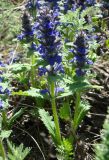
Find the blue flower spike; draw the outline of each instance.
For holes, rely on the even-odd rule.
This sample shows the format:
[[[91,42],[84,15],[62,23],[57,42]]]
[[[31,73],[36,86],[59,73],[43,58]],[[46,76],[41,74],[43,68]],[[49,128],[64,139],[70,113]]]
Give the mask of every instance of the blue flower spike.
[[[88,49],[86,41],[85,33],[83,32],[81,32],[77,37],[75,42],[74,43],[74,50],[71,50],[72,54],[73,52],[74,58],[69,62],[77,64],[76,65],[76,75],[79,76],[84,76],[86,73],[87,72],[85,68],[86,65],[91,65],[94,63],[87,57],[88,55]]]
[[[62,62],[61,47],[60,34],[56,29],[59,24],[58,12],[56,11],[50,10],[49,7],[46,7],[41,10],[39,15],[38,18],[38,24],[36,26],[37,33],[39,40],[40,44],[38,48],[35,47],[35,45],[33,45],[34,50],[37,50],[42,59],[45,61],[46,65],[47,66],[43,66],[39,67],[39,75],[41,76],[46,74],[47,73],[51,75],[56,74],[58,73],[56,72],[62,72],[62,67],[59,67],[60,65],[62,66]],[[46,68],[49,66],[49,69]]]

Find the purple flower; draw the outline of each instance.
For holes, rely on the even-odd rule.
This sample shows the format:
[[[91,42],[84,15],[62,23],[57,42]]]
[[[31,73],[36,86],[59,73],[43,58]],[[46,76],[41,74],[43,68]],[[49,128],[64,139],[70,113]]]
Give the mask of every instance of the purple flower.
[[[36,21],[32,27],[33,32],[34,31],[39,28],[39,23],[37,22]]]
[[[0,76],[0,82],[4,81],[3,80],[2,76],[1,78]]]
[[[37,51],[37,47],[35,43],[33,42],[32,41],[31,48],[32,50]]]
[[[62,57],[58,55],[56,55],[48,57],[48,63],[52,66],[56,63],[60,64],[62,61]]]
[[[1,67],[5,67],[5,64],[4,63],[0,61],[0,65]]]
[[[10,90],[6,88],[4,92],[5,94],[10,95]]]
[[[57,87],[56,89],[55,87],[55,94],[62,92],[64,92],[64,88]]]
[[[74,56],[72,60],[69,61],[76,64],[76,75],[79,76],[84,76],[86,73],[86,68],[85,70],[86,65],[92,65],[93,63],[92,61],[87,58],[88,52],[87,44],[86,41],[85,36],[83,32],[81,32],[77,37],[75,42],[74,43],[74,50],[71,50]]]
[[[0,109],[3,109],[3,102],[4,101],[0,100]]]
[[[59,73],[64,73],[64,69],[62,64],[59,64],[55,66],[54,69],[54,73],[61,72]]]
[[[57,95],[59,93],[64,92],[64,88],[57,87],[56,89],[55,87],[55,94]],[[43,89],[39,91],[41,92],[40,93],[44,95],[46,94],[50,94],[49,90],[47,89]]]
[[[76,68],[76,75],[80,77],[80,76],[84,76],[86,73],[86,71],[81,69],[82,68],[78,68],[77,70]]]
[[[42,89],[44,90],[40,90],[40,93],[44,95],[45,94],[49,94],[49,93],[48,89]]]
[[[59,67],[60,63],[62,66],[61,47],[60,34],[56,29],[59,23],[58,24],[59,20],[58,18],[58,14],[55,10],[54,12],[47,7],[45,7],[40,13],[40,14],[38,18],[38,22],[36,26],[36,30],[37,30],[38,37],[40,44],[38,48],[33,47],[39,52],[39,53],[43,60],[45,61],[46,65],[45,67],[39,68],[39,75],[44,75],[46,72],[51,75],[52,74],[56,74],[57,70],[58,72],[60,71],[61,73],[62,67]],[[46,70],[46,66],[50,66],[49,69],[50,67],[49,71],[47,68]]]
[[[31,25],[30,22],[28,14],[24,13],[22,19],[22,24],[23,32],[21,34],[17,36],[18,40],[23,40],[25,38],[27,42],[29,42],[33,40],[34,32],[34,30],[33,30]]]
[[[86,0],[86,3],[89,5],[94,5],[96,2],[96,0]]]
[[[21,34],[17,36],[18,41],[19,40],[23,40],[25,36],[24,32],[23,34],[22,32]]]
[[[77,48],[77,51],[78,53],[83,55],[84,54],[85,56],[86,52],[86,48],[82,47],[78,47],[80,48]]]
[[[68,10],[70,10],[74,11],[78,8],[81,7],[81,10],[83,10],[88,6],[93,6],[96,2],[96,0],[77,0],[79,1],[71,0],[64,0],[64,11],[66,14]]]
[[[92,65],[93,63],[93,61],[88,59],[86,60],[87,64]]]
[[[39,67],[38,70],[39,76],[40,76],[44,75],[48,72],[46,68],[42,67]]]
[[[3,92],[3,88],[4,87],[0,86],[0,94],[4,93]]]
[[[55,10],[59,10],[60,9],[58,3],[60,0],[45,0],[45,2],[48,2],[48,6],[50,3],[51,9]]]
[[[0,94],[5,94],[9,95],[10,94],[10,90],[6,88],[5,91],[1,85],[0,87]]]

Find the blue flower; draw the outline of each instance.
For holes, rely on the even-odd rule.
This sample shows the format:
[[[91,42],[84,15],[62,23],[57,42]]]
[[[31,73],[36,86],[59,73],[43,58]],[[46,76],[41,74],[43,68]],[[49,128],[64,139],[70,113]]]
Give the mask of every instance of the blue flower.
[[[5,64],[4,63],[0,61],[0,65],[1,67],[5,67]]]
[[[6,88],[7,89],[3,89],[2,85],[1,87],[0,85],[0,94],[5,94],[10,95],[10,90]]]
[[[4,93],[3,92],[3,88],[4,87],[0,86],[0,94]]]
[[[36,0],[32,1],[34,0],[29,0],[26,5],[26,8],[30,10],[36,9],[35,10],[40,8],[41,5],[40,0]]]
[[[64,12],[67,13],[67,11],[72,9],[72,5],[74,4],[74,1],[70,0],[64,0]]]
[[[54,72],[56,75],[57,72],[64,73],[64,69],[62,64],[59,64],[55,66],[54,68]]]
[[[40,76],[44,75],[49,71],[47,69],[43,67],[39,67],[38,70],[39,77]]]
[[[30,22],[28,14],[24,13],[22,19],[22,24],[23,32],[21,34],[17,36],[18,40],[23,40],[25,38],[27,42],[31,42],[33,40],[34,34],[34,30],[33,30],[31,25]]]
[[[93,6],[96,2],[96,0],[77,0],[79,1],[71,0],[64,0],[64,11],[66,14],[68,10],[76,11],[75,10],[80,7],[82,12],[82,10],[83,10],[88,6]]]
[[[96,0],[86,0],[86,3],[90,5],[94,5],[96,2]]]
[[[92,65],[93,63],[93,61],[89,59],[86,59],[87,64]]]
[[[77,52],[83,55],[84,54],[85,56],[86,52],[86,48],[85,48],[81,46],[82,47],[77,48]]]
[[[48,57],[48,62],[52,67],[55,63],[60,64],[62,61],[62,57],[58,55],[56,55]]]
[[[55,90],[55,95],[57,95],[59,93],[64,92],[64,88],[58,87],[56,87]],[[47,89],[44,89],[40,90],[40,93],[44,95],[46,94],[50,94],[49,90]]]
[[[33,42],[32,41],[31,48],[32,50],[37,51],[37,47],[35,43]]]
[[[44,95],[45,94],[49,94],[49,93],[48,89],[42,89],[44,90],[40,90],[40,93]]]
[[[17,36],[18,41],[19,40],[23,40],[25,36],[24,32],[23,34],[22,32],[21,34]]]
[[[51,9],[55,10],[59,10],[60,9],[58,3],[60,0],[45,0],[45,2],[47,2],[51,5]]]
[[[87,70],[85,69],[86,65],[91,65],[94,63],[89,59],[87,57],[88,53],[88,49],[85,37],[85,35],[82,31],[77,37],[75,42],[74,43],[74,48],[73,50],[69,50],[73,53],[74,56],[72,60],[69,61],[75,64],[76,64],[76,75],[79,76],[84,76],[86,74]]]
[[[34,47],[39,53],[43,60],[45,61],[46,65],[43,67],[39,68],[39,75],[44,75],[45,73],[52,74],[56,74],[56,72],[62,71],[62,67],[59,67],[60,63],[62,65],[61,47],[60,34],[56,29],[59,24],[59,20],[57,11],[48,10],[50,9],[47,7],[45,8],[43,8],[43,9],[40,13],[36,27],[37,32],[38,36],[38,37],[40,44],[38,48]],[[50,66],[49,69],[46,69],[46,66],[48,66]]]
[[[77,70],[76,68],[76,74],[78,77],[83,76],[86,74],[86,71],[81,69],[82,68],[78,68]]]
[[[74,0],[65,0],[64,5],[64,11],[66,14],[68,10],[70,10],[74,11],[78,8],[81,7],[83,10],[84,6],[84,1],[77,1],[77,2]]]
[[[64,88],[58,87],[56,88],[55,89],[55,94],[57,94],[61,92],[64,92]]]
[[[4,101],[0,100],[0,109],[3,109],[3,102]]]
[[[2,76],[1,78],[0,76],[0,82],[4,81],[3,80]]]
[[[5,94],[10,95],[10,93],[11,93],[9,89],[6,88],[4,92]]]

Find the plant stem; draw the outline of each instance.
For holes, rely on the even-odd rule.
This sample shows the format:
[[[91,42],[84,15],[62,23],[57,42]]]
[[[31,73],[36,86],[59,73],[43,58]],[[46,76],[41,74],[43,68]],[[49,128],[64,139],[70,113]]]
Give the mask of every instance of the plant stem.
[[[34,20],[35,22],[36,20],[37,12],[37,8],[35,7],[33,7],[32,12],[32,16]],[[33,6],[37,5],[35,3],[37,2],[34,0],[33,0],[32,4],[33,2]]]
[[[79,110],[80,102],[81,98],[80,100],[81,97],[80,92],[76,92],[76,97],[75,104],[74,113],[74,117],[72,121],[72,117],[70,120],[71,132],[70,138],[72,142],[73,146],[77,140],[77,136],[76,133],[78,126],[78,118]]]
[[[36,85],[35,78],[35,65],[34,67],[35,61],[35,56],[34,53],[31,57],[31,65],[32,63],[31,72],[31,79],[32,87],[34,87],[34,89]]]
[[[74,115],[73,126],[74,132],[76,132],[78,125],[78,121],[77,123],[78,117],[79,109],[81,98],[80,92],[76,92],[76,99],[75,106]]]
[[[56,134],[57,142],[60,146],[61,142],[61,136],[59,124],[58,116],[56,107],[55,96],[55,83],[53,82],[51,82],[51,89],[50,87],[51,91],[51,98],[52,108],[54,120],[56,129]]]
[[[70,138],[73,145],[74,143],[77,139],[77,136],[74,128],[74,124],[72,120],[72,118],[70,122],[71,129],[71,133]]]
[[[2,142],[2,139],[0,137],[0,152],[3,159],[4,160],[6,160],[5,150]]]
[[[2,117],[3,125],[5,130],[8,129],[7,116],[5,109],[3,112],[2,110]]]

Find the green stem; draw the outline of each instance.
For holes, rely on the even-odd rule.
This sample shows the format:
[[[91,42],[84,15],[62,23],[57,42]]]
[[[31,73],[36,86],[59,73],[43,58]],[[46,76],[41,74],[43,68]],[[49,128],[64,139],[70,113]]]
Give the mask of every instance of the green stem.
[[[0,152],[3,159],[4,160],[6,160],[5,150],[2,142],[2,139],[0,137]]]
[[[54,120],[56,129],[56,132],[57,142],[60,146],[61,142],[61,136],[59,124],[58,116],[56,107],[55,96],[55,83],[53,82],[51,82],[51,89],[50,87],[51,91],[51,98],[52,108]]]
[[[72,145],[73,143],[74,145],[77,140],[78,139],[77,136],[76,132],[78,127],[78,119],[79,109],[81,97],[80,92],[76,92],[76,98],[74,112],[74,116],[73,121],[71,117],[70,122],[71,129],[70,140],[72,141]]]
[[[73,127],[75,133],[78,127],[78,122],[77,121],[78,117],[79,109],[81,98],[80,92],[76,92],[76,98],[75,107],[74,114]]]
[[[36,87],[35,76],[36,76],[35,73],[35,65],[34,67],[35,61],[35,56],[34,53],[31,57],[31,65],[32,63],[31,72],[31,79],[32,87],[36,88],[34,87]]]
[[[7,116],[7,114],[5,110],[3,111],[2,112],[2,117],[3,125],[5,130],[8,129]]]
[[[31,14],[32,12],[32,16],[34,20],[35,21],[36,21],[37,11],[36,7],[35,6],[35,0],[32,1],[34,7],[33,8]]]
[[[71,132],[70,137],[72,144],[75,144],[73,143],[77,141],[77,136],[74,128],[74,124],[71,118],[70,124],[71,128]]]

